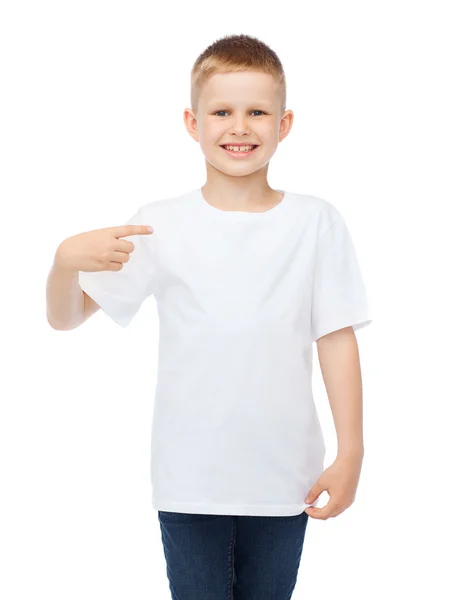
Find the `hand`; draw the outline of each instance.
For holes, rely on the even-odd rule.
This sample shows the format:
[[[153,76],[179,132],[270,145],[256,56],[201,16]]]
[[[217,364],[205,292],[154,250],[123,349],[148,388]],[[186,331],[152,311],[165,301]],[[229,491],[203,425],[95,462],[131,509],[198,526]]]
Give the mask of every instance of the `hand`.
[[[305,501],[307,503],[313,503],[320,495],[324,490],[328,491],[330,497],[328,502],[323,508],[308,507],[305,511],[310,517],[325,520],[331,517],[336,517],[350,506],[354,502],[360,476],[362,460],[362,456],[338,456],[331,466],[324,471],[310,491]]]
[[[64,269],[73,272],[84,271],[88,272],[107,271],[120,271],[123,267],[123,263],[129,261],[129,254],[136,248],[131,241],[121,240],[120,238],[136,235],[151,234],[147,226],[127,224],[121,226],[105,228],[81,233],[65,239],[59,246],[55,255],[54,262],[58,268]]]

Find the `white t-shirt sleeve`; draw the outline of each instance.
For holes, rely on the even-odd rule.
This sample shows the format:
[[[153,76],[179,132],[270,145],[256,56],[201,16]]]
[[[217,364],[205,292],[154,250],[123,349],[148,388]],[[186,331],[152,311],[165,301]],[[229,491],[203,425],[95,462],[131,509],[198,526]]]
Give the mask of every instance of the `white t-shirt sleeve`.
[[[322,336],[345,327],[352,326],[355,331],[371,323],[371,314],[366,291],[352,240],[344,220],[340,214],[331,225],[320,236],[318,240],[313,286],[311,321],[312,340],[316,341]]]
[[[153,233],[148,234],[127,236],[120,239],[131,241],[134,245],[134,249],[129,255],[129,261],[123,263],[123,268],[118,271],[79,272],[79,284],[82,290],[94,300],[106,314],[122,327],[126,327],[138,311],[145,299],[155,292],[156,270],[155,250],[153,242]],[[125,224],[148,225],[154,225],[146,220],[141,206],[134,215]]]

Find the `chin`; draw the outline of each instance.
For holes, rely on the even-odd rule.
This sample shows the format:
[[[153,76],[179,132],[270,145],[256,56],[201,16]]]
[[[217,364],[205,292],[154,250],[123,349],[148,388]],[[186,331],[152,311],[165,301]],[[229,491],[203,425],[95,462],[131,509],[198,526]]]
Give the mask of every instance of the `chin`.
[[[242,166],[238,165],[232,168],[230,165],[223,165],[218,163],[218,161],[215,162],[208,159],[206,159],[210,166],[217,171],[222,173],[225,175],[233,177],[243,177],[252,174],[264,167],[261,165],[254,165]]]

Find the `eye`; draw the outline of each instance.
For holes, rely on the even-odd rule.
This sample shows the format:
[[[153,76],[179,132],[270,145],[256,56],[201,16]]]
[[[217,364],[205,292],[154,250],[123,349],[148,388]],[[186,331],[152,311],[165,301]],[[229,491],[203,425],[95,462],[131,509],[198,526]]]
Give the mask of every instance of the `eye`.
[[[213,114],[216,115],[219,113],[224,113],[228,111],[221,110],[219,111],[217,111]],[[255,113],[258,112],[264,114],[265,114],[264,111],[258,110],[253,110],[255,111],[250,111]]]

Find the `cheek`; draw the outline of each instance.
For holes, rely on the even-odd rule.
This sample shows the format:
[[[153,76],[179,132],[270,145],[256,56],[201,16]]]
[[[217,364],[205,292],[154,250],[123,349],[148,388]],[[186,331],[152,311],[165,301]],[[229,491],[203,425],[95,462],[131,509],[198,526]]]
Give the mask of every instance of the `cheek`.
[[[276,139],[278,142],[278,128],[270,127],[264,127],[262,128],[258,128],[255,130],[257,135],[264,141],[262,142],[266,142],[271,145]]]
[[[214,146],[218,145],[223,138],[224,140],[225,134],[223,129],[216,128],[210,127],[209,129],[205,129],[200,132],[199,133],[200,144],[208,150]]]
[[[216,145],[217,145],[216,140],[206,136],[202,136],[204,137],[200,137],[200,146],[204,153],[208,154],[212,153],[215,149]]]
[[[220,121],[215,122],[207,119],[203,119],[199,124],[199,131],[205,136],[203,137],[209,138],[213,136],[217,132],[222,130],[222,125]]]

